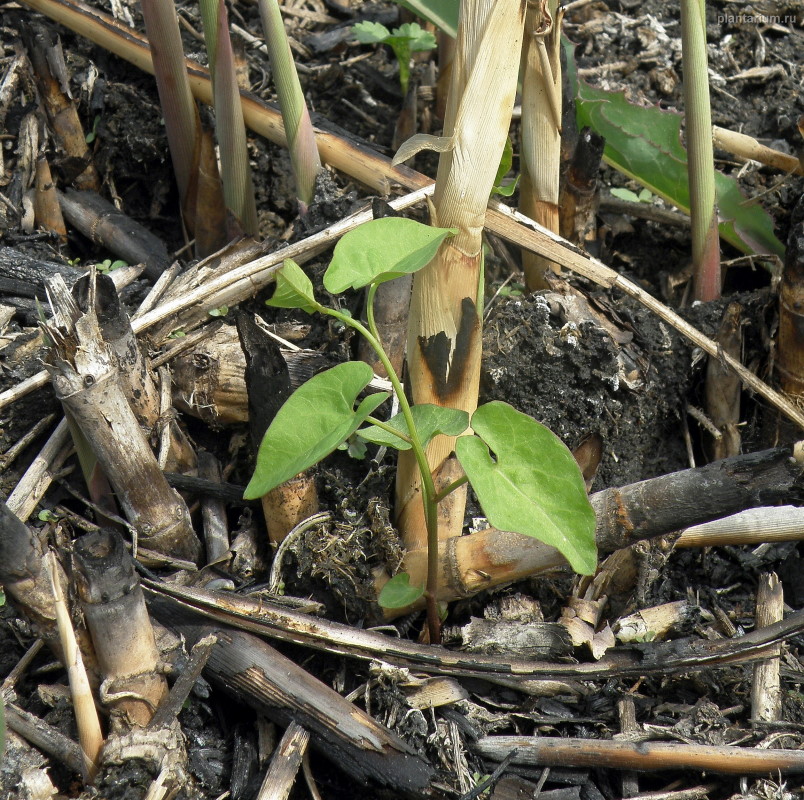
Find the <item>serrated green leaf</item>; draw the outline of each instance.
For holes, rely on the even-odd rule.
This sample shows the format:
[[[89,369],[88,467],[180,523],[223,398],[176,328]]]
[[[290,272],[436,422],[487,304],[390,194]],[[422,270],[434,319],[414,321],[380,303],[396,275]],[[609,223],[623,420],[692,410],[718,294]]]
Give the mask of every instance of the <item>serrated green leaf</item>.
[[[424,587],[410,586],[410,577],[408,573],[401,572],[390,579],[383,587],[380,592],[378,599],[380,606],[390,609],[403,608],[414,603],[424,595]]]
[[[627,102],[624,92],[612,92],[594,88],[577,78],[572,46],[565,40],[567,52],[567,74],[575,96],[578,127],[588,126],[605,138],[604,161],[688,214],[690,206],[686,151],[681,142],[681,115],[655,107],[643,107]],[[743,252],[784,256],[784,247],[774,234],[773,221],[757,200],[749,200],[742,193],[735,179],[715,170],[716,196],[720,223],[719,228],[721,237]]]
[[[398,4],[410,10],[418,16],[431,22],[453,38],[457,36],[458,13],[460,0],[397,0]]]
[[[358,42],[365,44],[369,44],[384,43],[391,34],[389,30],[383,25],[379,23],[370,21],[365,21],[357,23],[353,26],[352,30]]]
[[[433,437],[439,434],[458,436],[466,430],[469,424],[469,416],[465,411],[428,404],[420,404],[412,407],[411,411],[422,445],[426,446]],[[357,433],[365,440],[378,445],[392,447],[399,450],[408,450],[412,445],[393,434],[373,424],[366,428],[360,429]],[[390,419],[387,424],[409,437],[410,433],[404,415],[400,413]]]
[[[549,429],[503,402],[495,401],[482,406],[473,414],[471,422],[475,435],[460,437],[456,444],[456,454],[489,521],[497,528],[532,536],[559,550],[578,573],[589,574],[596,569],[595,514],[588,500],[582,475],[570,451]]]
[[[326,289],[333,294],[338,294],[350,288],[359,289],[373,282],[382,282],[419,270],[432,260],[443,240],[457,231],[450,229],[436,228],[402,217],[389,217],[370,221],[349,232],[342,237],[335,247],[332,260],[324,276],[323,282]]]
[[[255,472],[244,493],[245,499],[256,499],[323,459],[349,438],[374,410],[388,397],[387,393],[372,394],[362,400],[356,410],[354,404],[358,395],[374,377],[371,368],[363,362],[347,362],[320,373],[299,387],[282,406],[266,432],[259,449]]]
[[[266,301],[266,305],[283,308],[297,308],[309,313],[314,313],[318,307],[314,297],[314,291],[312,283],[300,266],[290,259],[286,259],[276,276],[276,287],[272,298]]]
[[[431,50],[436,47],[437,43],[434,34],[429,31],[424,30],[419,24],[415,23],[404,23],[393,30],[392,36],[399,37],[404,37],[409,43],[410,50],[415,52]]]

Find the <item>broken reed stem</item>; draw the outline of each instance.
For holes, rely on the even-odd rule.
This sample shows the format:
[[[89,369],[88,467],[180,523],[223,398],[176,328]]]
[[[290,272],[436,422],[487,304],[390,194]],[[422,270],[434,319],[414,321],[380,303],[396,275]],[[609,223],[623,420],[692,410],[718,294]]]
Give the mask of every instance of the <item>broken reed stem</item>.
[[[310,732],[296,722],[291,722],[284,734],[272,757],[264,778],[255,800],[286,800],[293,787],[310,739]]]
[[[488,200],[509,130],[516,85],[525,14],[525,0],[464,0],[461,8],[444,129],[451,146],[440,154],[432,209],[433,225],[458,229],[455,236],[444,241],[434,259],[414,276],[408,324],[407,364],[411,393],[415,404],[429,403],[459,409],[472,414],[477,407],[482,344],[482,237]],[[399,456],[396,486],[397,521],[405,548],[424,547],[428,539],[428,521],[422,501],[422,477],[413,452],[404,450]],[[462,471],[452,454],[456,437],[437,436],[426,446],[427,459],[437,492],[460,477]],[[438,505],[438,536],[445,539],[462,531],[467,488],[463,485]]]
[[[58,568],[55,556],[51,551],[45,558],[48,566],[51,588],[53,595],[57,625],[70,685],[84,763],[84,776],[86,782],[91,782],[98,770],[100,752],[103,746],[104,741],[97,712],[84,665],[76,640],[58,577]]]
[[[194,533],[186,506],[181,498],[168,484],[121,388],[118,373],[103,340],[95,311],[94,307],[76,320],[68,337],[74,337],[75,350],[71,352],[66,339],[53,328],[52,335],[60,340],[58,346],[51,349],[49,368],[56,394],[91,446],[92,450],[114,490],[127,518],[140,534],[142,545],[168,554],[195,560],[200,556],[200,543]]]
[[[167,694],[167,683],[160,669],[160,656],[132,558],[127,551],[121,535],[109,529],[81,536],[74,545],[74,571],[79,598],[92,638],[105,687],[101,700],[111,708],[111,727],[114,732],[124,732],[133,726],[144,727],[149,723],[156,709]]]
[[[804,175],[804,166],[799,158],[763,145],[754,138],[746,134],[733,131],[713,125],[713,142],[716,147],[736,156],[761,163],[787,173],[798,175]]]
[[[715,204],[715,184],[711,113],[709,94],[708,62],[706,47],[706,24],[704,0],[681,0],[682,52],[686,134],[694,279],[694,298],[705,302],[719,298],[721,291],[720,251],[717,210]]]
[[[479,755],[492,761],[500,761],[514,749],[518,750],[512,763],[535,766],[610,768],[651,771],[669,769],[690,769],[731,775],[804,774],[804,750],[775,750],[755,748],[656,742],[625,742],[606,740],[513,736],[485,736],[472,745],[472,749]]]
[[[780,664],[781,647],[776,645],[767,657],[756,663],[753,668],[753,679],[751,689],[751,721],[772,722],[780,719],[782,710],[782,691],[780,681]],[[784,601],[782,587],[776,573],[762,573],[758,584],[755,618],[755,627],[760,628],[774,624],[783,618]]]
[[[757,544],[769,542],[798,541],[804,539],[804,509],[792,506],[760,507],[746,510],[731,516],[687,528],[674,542],[674,548],[709,547],[728,545],[735,546]]]
[[[529,5],[525,21],[526,39],[523,51],[522,85],[521,154],[522,180],[520,191],[520,206],[523,212],[554,232],[559,232],[559,178],[561,158],[561,124],[562,90],[560,56],[561,13],[557,0],[550,0],[544,3]],[[522,260],[527,289],[531,291],[549,288],[543,276],[546,268],[558,272],[560,267],[538,255],[524,250]]]

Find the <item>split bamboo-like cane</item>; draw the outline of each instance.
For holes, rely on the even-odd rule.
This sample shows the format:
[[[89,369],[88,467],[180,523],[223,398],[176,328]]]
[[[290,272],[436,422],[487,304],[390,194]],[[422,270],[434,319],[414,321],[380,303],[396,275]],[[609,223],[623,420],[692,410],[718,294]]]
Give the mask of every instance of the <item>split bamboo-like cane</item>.
[[[525,214],[553,232],[559,232],[559,178],[561,158],[561,129],[562,87],[560,57],[561,13],[558,0],[544,0],[529,5],[526,17],[526,43],[523,53],[522,88],[522,150],[521,154],[522,176],[520,191],[520,207]],[[549,288],[543,276],[546,269],[560,272],[560,267],[541,256],[525,251],[522,256],[527,289],[531,291]]]
[[[755,721],[773,722],[780,719],[782,708],[782,690],[780,682],[780,660],[781,648],[777,645],[768,657],[754,664],[751,692],[751,719]],[[784,598],[781,583],[775,573],[761,574],[757,594],[757,605],[755,615],[756,627],[760,628],[780,621],[783,617]]]
[[[158,706],[167,694],[167,683],[159,667],[159,655],[150,621],[132,559],[119,534],[108,529],[83,536],[75,542],[74,570],[79,598],[93,641],[103,679],[101,700],[110,706],[112,732],[122,732],[133,726],[146,727]]]
[[[513,756],[513,763],[535,765],[542,767],[601,767],[650,771],[666,769],[695,769],[709,772],[738,775],[798,774],[804,773],[804,753],[800,750],[776,750],[753,748],[658,742],[623,742],[608,740],[600,740],[515,736],[487,736],[475,743],[472,748],[480,755],[493,761],[500,761],[515,749],[519,751]]]
[[[797,400],[804,394],[804,203],[800,202],[795,211],[787,246],[784,268],[779,293],[778,368],[783,391]]]
[[[123,393],[116,367],[103,340],[94,304],[90,303],[90,310],[76,319],[66,337],[54,329],[51,334],[59,340],[50,355],[48,366],[57,396],[85,436],[111,484],[128,519],[140,535],[142,544],[150,549],[195,561],[200,557],[200,544],[192,528],[187,507],[175,491],[169,486]]]
[[[56,619],[64,657],[64,664],[67,669],[84,763],[85,779],[91,782],[98,770],[100,753],[104,741],[87,674],[70,619],[59,578],[59,572],[55,557],[51,552],[50,559],[50,579],[53,596]]]
[[[452,80],[443,131],[451,146],[440,157],[433,202],[433,224],[457,228],[458,234],[444,243],[433,262],[415,275],[408,328],[408,367],[414,402],[454,407],[472,413],[477,407],[481,354],[482,292],[482,237],[487,203],[508,133],[516,86],[519,52],[523,35],[525,3],[520,0],[468,0],[461,4],[461,19],[452,68]],[[397,479],[397,516],[403,540],[409,550],[424,546],[428,539],[418,468],[413,454],[401,453]],[[427,449],[427,459],[438,490],[461,475],[452,453],[455,439],[438,435]],[[439,505],[439,537],[455,536],[462,531],[466,493],[464,486]]]

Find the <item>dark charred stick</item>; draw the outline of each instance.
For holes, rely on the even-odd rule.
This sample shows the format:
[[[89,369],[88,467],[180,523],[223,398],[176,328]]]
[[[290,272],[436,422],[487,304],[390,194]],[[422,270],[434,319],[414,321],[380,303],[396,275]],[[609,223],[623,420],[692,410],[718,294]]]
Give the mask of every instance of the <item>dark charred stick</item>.
[[[288,366],[277,343],[247,314],[239,313],[236,318],[238,336],[246,361],[245,378],[248,396],[249,426],[254,452],[257,452],[265,432],[283,404],[292,392],[291,378]],[[261,499],[268,537],[277,546],[295,526],[318,511],[318,498],[314,478],[309,472],[303,472],[267,493]]]
[[[311,732],[313,745],[325,756],[358,780],[393,788],[405,797],[424,797],[433,773],[432,767],[397,736],[264,642],[249,634],[229,629],[214,629],[218,638],[205,668],[206,676],[241,701],[275,721],[286,726],[293,720]],[[156,597],[150,610],[192,643],[211,631],[210,627],[186,623],[187,614],[176,605]]]
[[[676,743],[642,742],[636,743],[601,740],[511,736],[486,736],[470,746],[477,754],[492,761],[498,761],[507,756],[514,747],[518,750],[512,763],[541,766],[599,767],[649,771],[671,769],[691,769],[715,773],[740,775],[795,774],[804,773],[804,750],[776,750],[753,748]]]
[[[586,247],[596,239],[596,215],[599,202],[598,183],[598,176],[605,142],[603,138],[588,128],[584,128],[579,135],[572,158],[568,166],[563,184],[559,209],[559,229],[562,236],[572,242]]]
[[[162,727],[169,727],[182,708],[207,662],[217,639],[213,633],[201,639],[192,647],[188,663],[184,665],[167,698],[160,704],[148,725],[148,729],[156,729]]]
[[[170,265],[171,258],[164,243],[139,223],[129,217],[95,192],[68,190],[59,193],[59,203],[65,218],[92,242],[110,251],[130,264],[144,263],[146,276],[156,280]]]
[[[709,442],[709,449],[713,460],[734,456],[740,454],[741,442],[739,425],[740,419],[740,401],[742,389],[741,382],[734,372],[719,359],[709,356],[707,363],[705,391],[707,413],[720,435]],[[738,302],[731,302],[723,313],[716,339],[720,348],[734,358],[740,361],[742,350],[742,336],[741,332],[743,308]]]
[[[609,489],[595,494],[590,498],[597,515],[596,541],[604,554],[628,546],[641,539],[652,538],[757,506],[800,501],[802,466],[794,458],[791,448],[776,448],[721,460],[702,467],[669,474],[616,489]]]
[[[231,504],[239,506],[255,506],[260,504],[256,501],[247,501],[243,499],[244,486],[223,482],[217,483],[204,478],[167,472],[165,476],[169,484],[180,491],[191,495],[206,496]]]
[[[103,679],[100,698],[110,706],[112,729],[118,732],[134,726],[145,727],[151,719],[155,710],[167,694],[167,683],[159,668],[159,654],[150,620],[132,560],[121,537],[117,532],[106,529],[80,537],[75,543],[73,560],[77,591],[94,645]]]
[[[525,660],[497,654],[466,653],[433,646],[425,646],[317,618],[281,607],[264,599],[256,600],[225,592],[194,589],[145,580],[143,584],[149,605],[159,597],[172,600],[177,606],[208,618],[216,624],[231,625],[243,630],[336,654],[367,660],[376,659],[430,673],[470,677],[503,677],[511,679],[541,676],[553,676],[580,679],[604,679],[675,671],[752,660],[765,655],[767,648],[804,630],[804,611],[796,612],[783,621],[733,639],[712,641],[685,639],[610,649],[597,663],[572,664]]]
[[[17,609],[32,623],[40,636],[51,649],[64,662],[62,649],[56,622],[56,614],[50,582],[50,576],[45,557],[46,549],[39,536],[16,516],[4,502],[0,500],[0,581]],[[91,644],[85,633],[78,632],[85,665],[91,676],[90,680],[97,686],[95,659]],[[67,577],[59,567],[58,578],[66,593]]]
[[[64,765],[75,774],[82,774],[84,767],[83,756],[79,745],[58,730],[39,718],[11,703],[5,703],[5,717],[8,728],[41,750]]]
[[[13,286],[14,294],[26,297],[38,297],[42,303],[46,302],[45,284],[47,279],[59,274],[63,276],[67,284],[71,285],[84,274],[84,270],[55,262],[36,259],[13,247],[0,247],[0,278],[15,282]]]
[[[68,183],[74,181],[78,188],[97,191],[100,186],[98,174],[91,160],[91,155],[75,104],[69,93],[69,77],[58,35],[42,26],[36,25],[25,34],[27,52],[33,66],[39,91],[47,113],[49,123],[60,150],[64,155],[59,166]]]

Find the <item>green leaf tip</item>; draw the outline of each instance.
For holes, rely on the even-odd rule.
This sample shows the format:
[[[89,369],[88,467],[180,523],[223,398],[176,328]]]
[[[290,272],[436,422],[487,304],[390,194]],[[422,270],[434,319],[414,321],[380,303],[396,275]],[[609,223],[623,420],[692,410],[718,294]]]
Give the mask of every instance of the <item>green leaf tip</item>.
[[[460,437],[456,444],[456,453],[488,519],[497,528],[531,536],[559,550],[575,571],[585,575],[594,572],[597,562],[595,539],[595,514],[589,502],[581,472],[570,451],[549,429],[505,403],[497,401],[479,407],[472,417],[471,424],[476,435]]]
[[[389,609],[403,608],[414,603],[424,595],[424,588],[410,585],[410,577],[408,573],[400,572],[389,580],[382,588],[378,597],[378,601],[381,607]]]
[[[308,313],[314,313],[319,307],[314,297],[314,291],[312,283],[300,266],[290,259],[285,259],[282,268],[276,273],[276,288],[272,298],[266,301],[266,305],[282,308],[295,308],[303,310]]]
[[[359,289],[373,282],[383,282],[421,269],[432,260],[442,242],[458,231],[425,225],[403,217],[388,217],[370,221],[349,232],[342,237],[335,247],[332,260],[324,276],[323,282],[326,289],[333,294],[339,294],[350,288]]]
[[[255,499],[261,497],[272,489],[322,460],[350,437],[372,412],[388,397],[387,393],[372,394],[363,399],[355,410],[354,405],[359,393],[369,384],[374,374],[365,362],[346,362],[318,374],[299,387],[282,406],[266,432],[259,449],[255,472],[244,493],[244,499]]]

